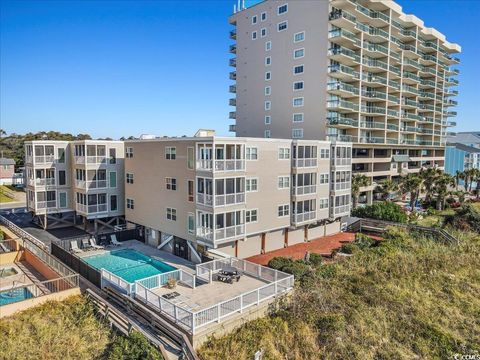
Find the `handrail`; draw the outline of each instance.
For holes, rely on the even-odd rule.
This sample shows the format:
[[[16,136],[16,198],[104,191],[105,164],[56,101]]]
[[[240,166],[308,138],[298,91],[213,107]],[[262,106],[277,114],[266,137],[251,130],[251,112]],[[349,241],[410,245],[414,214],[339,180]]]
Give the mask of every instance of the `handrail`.
[[[24,230],[22,229],[12,222],[4,217],[5,216],[0,215],[0,223],[4,225],[8,228],[14,233],[18,236],[23,239],[27,239],[36,245],[45,250],[49,251],[49,247],[45,244]]]

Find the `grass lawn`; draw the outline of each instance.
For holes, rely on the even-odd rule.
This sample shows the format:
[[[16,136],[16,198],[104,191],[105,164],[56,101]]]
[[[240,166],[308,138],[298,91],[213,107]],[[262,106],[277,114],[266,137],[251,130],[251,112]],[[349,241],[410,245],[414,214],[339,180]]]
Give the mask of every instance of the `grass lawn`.
[[[397,229],[385,234],[385,240],[375,246],[355,252],[352,256],[331,264],[314,265],[301,281],[297,281],[290,303],[280,304],[278,309],[268,317],[249,322],[227,336],[210,339],[199,351],[201,358],[205,360],[223,359],[228,360],[252,359],[254,353],[260,349],[264,350],[263,360],[285,359],[450,359],[455,354],[475,354],[480,352],[480,296],[480,239],[478,234],[460,233],[460,244],[443,244],[431,239]]]
[[[73,296],[62,302],[49,302],[14,315],[0,320],[0,358],[12,360],[33,360],[42,359],[47,360],[66,359],[104,359],[108,360],[121,359],[139,359],[161,360],[162,356],[157,350],[152,348],[145,338],[140,333],[135,333],[127,338],[112,331],[107,324],[99,321],[95,315],[91,304],[82,296]]]
[[[5,203],[12,202],[15,200],[7,196],[2,192],[0,192],[0,203]]]

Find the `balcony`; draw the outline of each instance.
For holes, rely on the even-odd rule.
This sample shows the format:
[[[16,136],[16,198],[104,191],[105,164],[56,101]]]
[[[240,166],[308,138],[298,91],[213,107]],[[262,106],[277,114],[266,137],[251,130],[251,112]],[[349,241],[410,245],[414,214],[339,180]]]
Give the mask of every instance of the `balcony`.
[[[197,160],[197,170],[210,171],[222,172],[237,171],[241,171],[245,170],[245,161],[241,159],[228,159],[224,160],[221,159],[217,160]]]
[[[75,179],[75,185],[77,188],[90,190],[88,189],[102,189],[107,188],[107,180],[90,180],[88,181]]]
[[[355,27],[356,21],[356,17],[347,11],[343,10],[340,10],[333,8],[329,15],[329,19],[331,24],[341,28],[345,28],[354,29]]]
[[[405,113],[402,113],[402,118],[411,120],[415,120],[419,121],[423,120],[422,116],[407,112],[403,112]]]
[[[364,73],[362,73],[362,79],[363,81],[368,83],[373,84],[387,85],[388,82],[386,78],[382,76]]]
[[[231,80],[235,80],[236,82],[237,76],[236,71],[231,71],[229,74],[229,79]]]
[[[427,54],[424,54],[420,59],[420,61],[424,63],[426,65],[432,65],[437,63],[437,58],[435,56]]]
[[[397,130],[399,130],[399,126],[395,124],[389,124],[391,123],[387,124],[387,130],[399,131]]]
[[[405,58],[403,64],[404,69],[410,69],[419,70],[421,67],[418,61],[413,60],[408,58]]]
[[[293,159],[293,167],[299,168],[312,167],[316,167],[317,165],[317,158],[295,158],[297,159]]]
[[[365,97],[369,98],[369,101],[373,101],[377,99],[382,100],[386,100],[387,98],[387,94],[384,92],[379,91],[375,90],[368,90],[364,88],[362,90],[362,96]]]
[[[232,93],[236,93],[237,90],[236,85],[230,85],[229,88],[229,92]]]
[[[377,122],[364,121],[360,121],[360,126],[361,128],[376,129],[385,129],[385,123]]]
[[[229,111],[229,119],[236,119],[236,113],[235,111],[231,111],[230,113]]]
[[[347,65],[355,65],[359,63],[360,63],[360,56],[358,55],[352,50],[342,47],[333,47],[335,48],[330,48],[328,51],[328,56],[333,60],[345,63]]]
[[[389,24],[390,20],[389,16],[378,11],[371,10],[357,3],[356,9],[358,13],[360,18],[362,18],[370,23],[370,22],[377,27],[379,27],[384,26]]]
[[[331,211],[331,215],[334,215],[331,217],[335,217],[347,215],[350,213],[350,204],[346,205],[338,206],[332,208]]]
[[[413,94],[417,95],[419,93],[417,89],[411,86],[404,84],[402,86],[402,92]]]
[[[233,58],[229,59],[229,66],[234,67],[236,67],[236,58]]]
[[[347,110],[359,111],[358,110],[358,104],[349,101],[343,100],[328,100],[327,103],[327,108],[330,109]]]
[[[420,68],[420,72],[426,74],[433,75],[431,76],[436,76],[437,74],[435,68],[425,67],[427,66],[421,66]]]
[[[55,156],[53,155],[43,155],[39,156],[35,156],[34,158],[35,160],[35,164],[49,164],[54,162],[55,160]]]
[[[446,117],[452,117],[457,116],[457,112],[455,111],[447,111],[449,112],[445,112],[442,114]]]
[[[358,140],[359,143],[373,144],[378,143],[384,143],[385,141],[383,137],[374,137],[364,136],[360,136]]]
[[[370,70],[380,69],[386,71],[388,71],[389,68],[387,63],[386,62],[371,58],[367,57],[363,57],[362,59],[362,63],[365,67],[370,68]]]
[[[197,193],[196,198],[196,203],[202,205],[210,207],[213,207],[214,205],[214,199],[213,195],[209,194],[199,193]]]
[[[339,81],[335,81],[337,82],[331,82],[327,84],[327,90],[332,93],[338,95],[342,95],[346,96],[353,95],[358,95],[360,90],[356,87],[350,84]]]
[[[412,84],[414,84],[420,82],[420,78],[414,74],[410,72],[403,72],[403,78],[404,82],[409,82]]]
[[[81,165],[84,164],[96,164],[94,165],[102,164],[106,164],[107,160],[106,156],[75,156],[75,164]]]
[[[328,72],[331,77],[347,80],[359,79],[360,77],[360,73],[352,68],[348,66],[344,65],[330,65],[328,68]]]
[[[386,113],[386,111],[384,107],[372,106],[363,105],[362,104],[360,112],[372,115],[385,115]]]
[[[444,106],[456,106],[458,105],[458,101],[452,100],[447,100],[446,102],[445,100]]]
[[[369,53],[369,56],[378,57],[383,57],[388,55],[388,48],[382,45],[365,41],[364,40],[362,48],[363,46],[364,51]]]
[[[350,46],[352,45],[359,46],[360,41],[355,34],[349,31],[342,29],[336,28],[338,29],[330,30],[328,36],[330,41],[340,45],[345,45]]]
[[[436,94],[423,91],[420,91],[419,93],[419,97],[422,98],[426,98],[434,100],[435,99],[435,95]]]
[[[230,30],[229,35],[230,39],[235,40],[236,40],[236,37],[237,33],[236,29],[232,29],[234,30]]]
[[[29,179],[28,181],[30,186],[55,186],[55,178],[39,178],[35,179]]]
[[[308,212],[295,214],[293,216],[293,222],[297,225],[306,222],[314,220],[316,220],[316,211],[312,211]]]
[[[38,209],[55,208],[57,207],[56,200],[51,200],[47,201],[37,201],[36,204],[36,208]]]
[[[91,214],[107,212],[108,211],[107,204],[94,204],[90,205],[78,204],[77,202],[76,207],[76,211],[87,214]]]
[[[230,205],[241,204],[245,203],[245,193],[233,193],[231,194],[215,195],[215,199],[214,206],[225,206]]]
[[[305,185],[303,186],[296,186],[292,188],[292,194],[296,196],[299,196],[312,194],[316,194],[316,185]]]
[[[232,106],[236,106],[236,98],[230,98],[229,101],[229,105]]]
[[[230,124],[229,127],[229,132],[236,132],[236,124]]]
[[[356,127],[358,126],[358,122],[357,120],[342,116],[338,115],[336,116],[327,116],[327,124],[330,125],[340,127]]]
[[[445,79],[445,86],[456,86],[460,83],[459,82],[457,79],[452,78],[449,78]]]
[[[233,54],[236,54],[236,50],[237,48],[235,44],[231,45],[229,47],[229,52]]]
[[[458,94],[458,90],[445,90],[444,93],[445,96],[457,96]]]
[[[347,157],[341,158],[340,157],[332,159],[332,165],[339,166],[350,166],[351,164],[352,159],[350,158],[345,158]]]
[[[399,116],[399,111],[391,109],[387,109],[387,117],[390,118],[398,118]]]
[[[351,188],[351,182],[349,181],[347,182],[336,182],[331,184],[331,190],[334,191],[338,191],[347,190]]]

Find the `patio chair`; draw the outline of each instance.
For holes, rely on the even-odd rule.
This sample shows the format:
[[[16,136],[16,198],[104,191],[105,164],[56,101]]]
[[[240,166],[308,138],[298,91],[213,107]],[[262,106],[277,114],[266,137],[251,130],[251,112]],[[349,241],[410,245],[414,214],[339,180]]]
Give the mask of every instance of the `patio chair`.
[[[82,249],[85,250],[90,250],[94,248],[90,245],[90,244],[87,238],[83,238],[81,241],[82,245]]]
[[[121,244],[121,243],[117,241],[116,236],[117,235],[111,235],[111,244],[114,246],[120,246]]]
[[[79,253],[83,252],[78,246],[78,245],[76,240],[73,240],[69,243],[71,243],[71,248],[70,250],[75,253]]]
[[[89,243],[93,249],[99,250],[104,249],[104,247],[99,245],[97,245],[97,244],[94,237],[90,237],[89,239]]]

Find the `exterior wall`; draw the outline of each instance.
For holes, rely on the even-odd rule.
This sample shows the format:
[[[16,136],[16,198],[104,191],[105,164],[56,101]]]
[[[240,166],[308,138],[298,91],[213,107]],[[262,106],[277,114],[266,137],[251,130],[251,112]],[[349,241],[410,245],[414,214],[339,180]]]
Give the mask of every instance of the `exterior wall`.
[[[284,248],[285,241],[284,232],[286,230],[277,230],[279,231],[270,232],[266,234],[265,245],[265,252],[267,252]]]
[[[261,235],[255,235],[253,236],[247,237],[245,241],[238,241],[238,257],[241,258],[246,258],[251,256],[256,255],[261,253]]]
[[[228,243],[222,244],[216,249],[219,251],[230,256],[235,257],[235,242],[230,242]]]
[[[316,227],[310,228],[308,230],[308,239],[309,241],[312,240],[322,237],[325,235],[325,225],[321,225]]]
[[[0,265],[6,265],[14,263],[14,262],[17,258],[18,257],[20,252],[18,251],[14,251],[12,252],[4,253],[0,253]]]
[[[467,154],[465,151],[458,149],[453,146],[447,146],[445,153],[446,153],[445,160],[445,172],[455,177],[456,171],[461,172],[465,170],[465,157]]]
[[[30,264],[48,280],[51,280],[59,278],[59,274],[58,274],[52,269],[45,264],[29,251],[25,250],[23,253],[22,259]]]
[[[305,236],[304,229],[303,227],[295,230],[290,230],[288,234],[288,245],[290,246],[296,244],[301,243],[305,241]]]
[[[3,180],[8,181],[9,179],[11,182],[14,174],[14,165],[0,165],[0,180]]]
[[[325,235],[332,235],[340,232],[340,228],[341,224],[340,221],[338,221],[328,224],[325,225]]]

